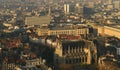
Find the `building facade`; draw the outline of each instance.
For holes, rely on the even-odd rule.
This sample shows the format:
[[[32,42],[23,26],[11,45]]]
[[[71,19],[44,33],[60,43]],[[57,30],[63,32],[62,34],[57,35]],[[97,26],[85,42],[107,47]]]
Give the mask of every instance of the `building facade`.
[[[83,6],[81,6],[77,3],[75,7],[75,13],[78,13],[83,14]]]
[[[115,10],[116,9],[120,9],[120,1],[114,1],[113,3],[114,5]]]
[[[73,35],[88,35],[89,33],[89,28],[87,27],[82,27],[78,28],[80,27],[76,27],[72,28],[74,27],[62,28],[59,27],[57,28],[52,29],[48,28],[40,28],[36,30],[38,31],[36,31],[39,36],[50,35],[58,35],[62,34]]]
[[[72,41],[66,41],[60,42],[55,50],[54,56],[54,60],[55,64],[91,64],[92,63],[92,59],[96,60],[97,58],[96,52],[97,53],[94,43],[93,45],[93,42],[84,40],[75,40],[77,41],[74,40]],[[93,52],[95,53],[92,53]]]
[[[17,67],[17,70],[41,70],[41,69],[43,70],[47,70],[51,67],[49,67],[46,65],[45,64],[45,60],[41,58],[36,58],[38,59],[26,60],[25,61],[24,65],[20,64],[12,63],[3,63],[2,66],[2,70],[16,70]],[[38,67],[37,68],[37,66],[38,66]],[[18,68],[19,68],[20,69],[18,69]],[[51,70],[52,70],[53,69],[51,69]]]

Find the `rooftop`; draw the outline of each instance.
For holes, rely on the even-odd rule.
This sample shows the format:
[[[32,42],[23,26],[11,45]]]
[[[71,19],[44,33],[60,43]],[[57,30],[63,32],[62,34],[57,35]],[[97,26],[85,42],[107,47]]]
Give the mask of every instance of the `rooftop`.
[[[120,29],[120,25],[111,25],[113,26],[109,26],[117,29]]]
[[[48,24],[50,23],[50,17],[48,16],[44,16],[36,17],[38,16],[34,16],[32,17],[26,17],[25,23],[27,23],[29,25],[35,25]]]

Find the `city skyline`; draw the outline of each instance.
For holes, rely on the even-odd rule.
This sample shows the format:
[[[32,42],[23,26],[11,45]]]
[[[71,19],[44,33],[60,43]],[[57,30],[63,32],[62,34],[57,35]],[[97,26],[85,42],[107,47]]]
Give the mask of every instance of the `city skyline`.
[[[120,68],[120,0],[0,0],[0,70],[119,70]]]

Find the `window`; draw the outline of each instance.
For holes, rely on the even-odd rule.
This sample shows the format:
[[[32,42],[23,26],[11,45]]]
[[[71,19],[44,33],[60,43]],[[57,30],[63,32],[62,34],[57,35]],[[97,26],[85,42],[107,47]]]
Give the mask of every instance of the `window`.
[[[79,63],[79,58],[76,58],[76,63]]]
[[[85,57],[85,62],[87,62],[87,57]]]
[[[56,59],[56,64],[58,64],[58,59]]]
[[[65,62],[67,64],[69,64],[69,59],[66,59]]]
[[[84,62],[84,57],[82,57],[82,62]]]

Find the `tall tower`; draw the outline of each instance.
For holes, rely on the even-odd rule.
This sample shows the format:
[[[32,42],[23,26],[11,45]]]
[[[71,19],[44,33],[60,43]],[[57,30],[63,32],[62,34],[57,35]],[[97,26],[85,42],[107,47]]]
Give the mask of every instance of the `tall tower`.
[[[49,5],[48,16],[52,15],[51,14],[51,7]]]
[[[68,8],[70,7],[69,4],[64,4],[64,10],[65,14],[68,14],[70,9]]]

